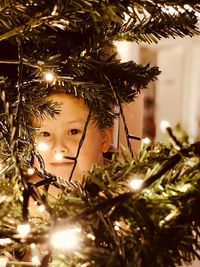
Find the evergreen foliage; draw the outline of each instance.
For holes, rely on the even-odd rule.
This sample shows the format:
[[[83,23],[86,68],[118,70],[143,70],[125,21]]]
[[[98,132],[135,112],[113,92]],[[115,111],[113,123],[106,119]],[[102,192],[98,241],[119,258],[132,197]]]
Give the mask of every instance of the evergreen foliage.
[[[192,36],[199,33],[197,25],[200,8],[199,1],[178,0],[174,1],[88,0],[0,0],[0,8],[0,154],[1,161],[0,180],[0,254],[17,267],[24,260],[27,266],[33,266],[29,254],[39,257],[40,262],[34,266],[84,267],[99,266],[174,267],[199,257],[199,237],[200,143],[190,144],[185,136],[176,137],[170,128],[167,129],[171,139],[170,145],[158,144],[150,146],[143,145],[137,158],[133,158],[129,153],[124,151],[123,158],[113,157],[111,163],[103,167],[97,166],[85,178],[82,184],[63,180],[45,171],[38,174],[43,180],[35,184],[28,180],[27,168],[32,164],[34,131],[30,123],[30,117],[49,114],[53,116],[59,111],[58,103],[49,102],[44,98],[56,89],[61,88],[66,92],[82,98],[91,110],[93,118],[101,128],[111,127],[114,116],[113,107],[133,101],[143,88],[147,88],[149,82],[155,80],[160,72],[157,67],[141,66],[132,61],[121,63],[113,46],[113,41],[124,40],[149,43],[157,42],[162,38]],[[52,247],[49,241],[54,232],[67,226],[72,227],[77,235],[81,237],[79,246],[72,251],[58,251]],[[38,205],[44,205],[46,209],[44,213],[38,212],[31,213],[29,206],[30,197],[34,199]],[[23,238],[17,231],[18,226],[28,222],[31,227],[30,233]],[[62,191],[58,198],[49,195],[46,189],[50,183]],[[131,190],[129,184],[131,180],[139,177],[143,187],[136,191]],[[45,71],[52,71],[55,76],[53,81],[47,82],[44,77]],[[43,160],[38,156],[41,166]],[[81,229],[81,233],[74,230]]]

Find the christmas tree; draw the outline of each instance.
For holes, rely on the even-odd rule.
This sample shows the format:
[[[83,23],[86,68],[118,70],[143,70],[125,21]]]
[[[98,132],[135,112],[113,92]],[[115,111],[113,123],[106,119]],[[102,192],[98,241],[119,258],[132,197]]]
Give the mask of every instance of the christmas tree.
[[[178,128],[173,131],[168,126],[169,144],[146,144],[142,142],[141,150],[137,157],[133,157],[129,140],[133,135],[127,131],[122,105],[133,101],[142,89],[146,88],[149,82],[155,80],[160,72],[157,67],[141,66],[131,61],[123,63],[118,59],[113,45],[114,41],[125,40],[136,42],[157,42],[162,38],[192,36],[199,33],[197,25],[200,6],[197,0],[189,1],[180,0],[174,1],[119,1],[79,0],[73,1],[54,0],[50,1],[40,0],[2,0],[0,4],[0,45],[1,49],[0,112],[1,185],[0,190],[1,217],[0,226],[0,266],[57,266],[61,267],[118,266],[156,266],[180,266],[184,262],[188,263],[199,257],[200,197],[200,143],[189,144],[187,135]],[[47,95],[60,87],[67,93],[83,99],[93,114],[93,118],[101,128],[111,127],[113,119],[120,114],[114,113],[114,107],[118,106],[123,120],[130,152],[123,150],[120,157],[113,155],[110,163],[104,166],[95,166],[80,183],[68,179],[64,180],[46,171],[41,157],[34,150],[35,129],[30,122],[30,117],[38,116],[43,117],[49,114],[53,117],[59,112],[59,104],[46,100]],[[61,193],[55,197],[49,196],[48,189],[49,185],[59,188]],[[41,179],[37,184],[29,180],[32,171],[36,171]],[[31,212],[30,199],[34,200],[36,204],[35,213]],[[37,157],[41,171],[34,166],[32,157]],[[73,160],[75,166],[79,152]]]

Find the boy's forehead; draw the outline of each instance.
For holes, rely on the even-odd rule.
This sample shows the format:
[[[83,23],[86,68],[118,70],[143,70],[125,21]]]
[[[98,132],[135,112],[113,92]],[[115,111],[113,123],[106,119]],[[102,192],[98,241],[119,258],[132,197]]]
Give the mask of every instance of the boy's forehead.
[[[48,116],[48,115],[42,118],[34,118],[33,120],[33,124],[37,126],[43,125],[41,126],[50,125],[48,124],[55,120],[62,120],[63,122],[72,124],[75,123],[85,123],[86,120],[89,113],[89,110],[82,99],[76,98],[75,96],[69,95],[62,93],[58,93],[60,94],[55,94],[48,96],[48,100],[50,100],[59,104],[59,113],[54,115],[54,117]]]
[[[46,98],[56,102],[67,104],[67,103],[70,104],[79,105],[87,109],[89,108],[85,105],[85,104],[83,100],[83,99],[76,97],[73,95],[62,93],[55,93],[50,95]]]
[[[60,114],[64,113],[69,114],[73,117],[77,117],[78,113],[79,114],[81,118],[83,113],[84,117],[89,111],[88,107],[85,104],[83,100],[70,95],[62,94],[57,94],[49,97],[50,100],[59,104],[60,108]]]

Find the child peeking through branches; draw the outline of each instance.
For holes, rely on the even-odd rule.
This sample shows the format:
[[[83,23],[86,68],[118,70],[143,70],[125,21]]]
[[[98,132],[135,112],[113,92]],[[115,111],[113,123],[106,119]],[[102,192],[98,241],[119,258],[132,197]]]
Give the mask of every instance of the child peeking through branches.
[[[59,113],[53,117],[49,115],[43,118],[35,117],[33,120],[33,125],[36,130],[35,149],[43,161],[45,171],[61,178],[65,180],[81,182],[85,173],[90,170],[94,164],[104,164],[105,160],[103,156],[103,153],[107,152],[111,146],[112,140],[112,127],[103,128],[97,124],[92,113],[88,107],[84,102],[84,100],[73,95],[62,92],[55,92],[47,97],[48,100],[58,103],[60,107],[59,109]],[[42,172],[41,167],[37,159],[34,159],[34,164],[37,169]],[[35,177],[33,180],[38,181]]]

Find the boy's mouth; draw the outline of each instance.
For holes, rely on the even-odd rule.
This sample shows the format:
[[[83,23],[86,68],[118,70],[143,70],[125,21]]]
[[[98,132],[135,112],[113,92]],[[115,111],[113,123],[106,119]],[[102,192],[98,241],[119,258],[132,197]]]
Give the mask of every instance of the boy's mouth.
[[[61,166],[72,165],[75,163],[72,161],[59,161],[55,162],[51,162],[50,164],[54,166]]]

